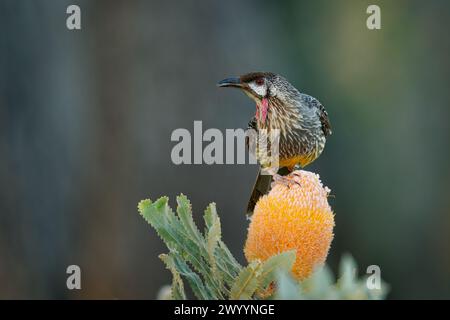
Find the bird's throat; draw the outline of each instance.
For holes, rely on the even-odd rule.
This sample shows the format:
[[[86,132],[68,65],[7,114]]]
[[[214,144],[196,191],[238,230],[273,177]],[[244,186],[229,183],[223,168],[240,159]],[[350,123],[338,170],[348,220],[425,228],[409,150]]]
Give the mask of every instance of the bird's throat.
[[[268,110],[269,106],[269,102],[267,98],[265,98],[265,97],[261,99],[261,101],[256,103],[256,117],[260,123],[265,124],[267,117]]]

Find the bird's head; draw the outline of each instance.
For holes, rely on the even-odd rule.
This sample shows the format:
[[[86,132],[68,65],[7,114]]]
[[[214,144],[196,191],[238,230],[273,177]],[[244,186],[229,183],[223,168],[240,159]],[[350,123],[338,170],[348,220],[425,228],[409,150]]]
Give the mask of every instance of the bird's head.
[[[276,77],[276,75],[272,73],[266,72],[253,72],[237,77],[227,78],[217,83],[219,87],[228,87],[239,88],[251,98],[258,103],[264,98],[269,98],[271,94],[271,90],[273,86],[273,81]]]
[[[267,72],[253,72],[237,77],[227,78],[217,83],[218,87],[229,87],[241,89],[245,94],[255,101],[257,106],[256,113],[256,118],[264,124],[266,120],[270,107],[275,104],[280,105],[284,105],[289,93],[298,93],[298,91],[294,88],[282,77],[273,73]]]

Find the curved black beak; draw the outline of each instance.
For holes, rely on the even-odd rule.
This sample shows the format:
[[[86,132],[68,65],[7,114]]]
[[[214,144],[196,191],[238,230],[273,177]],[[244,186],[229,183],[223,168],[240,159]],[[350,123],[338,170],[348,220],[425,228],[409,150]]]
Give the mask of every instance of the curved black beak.
[[[231,87],[242,88],[242,86],[243,86],[241,81],[240,78],[226,78],[226,79],[219,81],[217,84],[218,87]]]

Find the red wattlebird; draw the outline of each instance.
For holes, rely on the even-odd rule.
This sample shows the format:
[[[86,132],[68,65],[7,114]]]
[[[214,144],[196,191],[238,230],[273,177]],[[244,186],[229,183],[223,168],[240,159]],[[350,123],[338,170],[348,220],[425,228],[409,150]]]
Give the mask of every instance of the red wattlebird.
[[[218,83],[218,87],[233,87],[239,89],[256,102],[256,113],[254,117],[249,123],[249,127],[258,131],[265,129],[269,132],[275,129],[279,129],[279,165],[280,171],[273,173],[273,179],[283,179],[278,173],[286,174],[294,171],[297,166],[304,167],[318,158],[325,147],[326,139],[332,132],[327,112],[321,103],[315,98],[300,92],[282,76],[268,72],[253,72],[238,77],[224,79]],[[272,179],[272,175],[262,175],[260,170],[247,207],[247,214],[251,215],[258,199],[269,191]],[[257,152],[256,156],[262,168],[266,168],[271,162],[262,158]]]

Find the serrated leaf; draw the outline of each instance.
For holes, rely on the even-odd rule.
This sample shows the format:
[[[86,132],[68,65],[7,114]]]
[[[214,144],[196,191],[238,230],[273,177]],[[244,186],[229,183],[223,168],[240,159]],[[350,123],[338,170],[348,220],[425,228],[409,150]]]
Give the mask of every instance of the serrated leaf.
[[[277,271],[281,269],[287,271],[291,271],[296,258],[296,250],[290,250],[271,257],[262,264],[260,279],[260,288],[263,290],[267,288],[267,286],[275,280],[277,275]]]
[[[251,299],[256,290],[258,286],[258,278],[260,271],[261,265],[259,261],[255,261],[250,263],[247,267],[243,268],[242,270],[236,279],[231,289],[230,294],[230,299],[235,300],[246,300]]]
[[[210,229],[213,224],[215,219],[216,219],[217,215],[216,207],[215,203],[210,203],[206,209],[205,210],[204,214],[204,218],[206,229]]]
[[[169,225],[168,220],[172,220],[176,218],[174,214],[168,205],[168,197],[162,197],[153,203],[150,202],[150,200],[146,200],[140,203],[139,208],[139,212],[143,217],[157,232],[160,237],[166,244],[169,248],[173,248],[177,240],[173,233],[172,235],[168,229]]]
[[[210,263],[213,276],[216,279],[219,286],[222,286],[221,276],[218,271],[217,266],[215,255],[215,251],[221,238],[221,227],[220,220],[218,216],[215,208],[215,204],[211,203],[205,211],[204,217],[207,230],[206,231],[206,237],[207,251]]]
[[[185,195],[182,194],[177,197],[177,213],[186,235],[186,239],[192,240],[190,250],[195,253],[196,261],[192,261],[194,266],[199,273],[200,271],[208,285],[207,287],[212,291],[214,295],[220,298],[222,297],[221,292],[221,282],[211,270],[216,271],[215,267],[212,265],[209,266],[202,262],[204,258],[211,264],[213,261],[213,257],[209,255],[208,248],[208,244],[195,224],[192,214],[192,207],[190,202]],[[220,238],[220,223],[218,227],[219,236]]]
[[[242,268],[240,265],[232,255],[221,239],[220,219],[217,213],[215,203],[211,203],[206,209],[204,214],[205,226],[205,234],[207,234],[208,252],[209,257],[212,253],[215,259],[211,263],[213,267],[213,272],[215,272],[214,265],[218,268],[218,277],[220,277],[222,284],[224,280],[226,284],[231,287],[236,277]],[[222,289],[227,293],[228,290],[222,285]]]
[[[233,284],[235,279],[242,269],[242,267],[236,260],[232,255],[226,246],[223,241],[219,241],[217,249],[215,252],[216,263],[221,274],[222,278],[230,288]]]
[[[203,237],[193,237],[191,232],[196,230],[196,226],[193,223],[192,216],[190,212],[190,205],[186,197],[180,196],[178,199],[181,207],[176,211],[183,216],[184,222],[181,222],[173,212],[169,206],[167,197],[163,197],[152,203],[148,201],[143,202],[139,207],[142,211],[139,211],[145,220],[155,228],[158,234],[165,243],[171,252],[179,252],[184,259],[191,263],[195,270],[201,274],[208,285],[207,288],[210,292],[209,296],[220,298],[224,297],[220,291],[220,284],[211,272],[211,267],[204,260],[205,258],[208,262],[208,255]],[[189,228],[186,224],[192,224]]]
[[[198,299],[209,300],[214,298],[210,293],[199,276],[194,272],[190,268],[180,257],[171,253],[166,256],[172,257],[173,264],[179,274],[183,276],[188,282],[194,294]],[[164,255],[160,255],[160,259],[165,258]]]
[[[167,269],[171,271],[173,279],[172,282],[171,291],[171,295],[173,300],[186,300],[186,297],[184,289],[184,285],[180,275],[175,265],[174,258],[166,254],[162,254],[158,257],[165,263]]]
[[[141,200],[138,204],[138,210],[141,215],[142,215],[144,210],[149,207],[152,203],[153,202],[149,199],[143,199],[145,200]]]
[[[181,194],[177,197],[177,213],[184,228],[189,236],[196,240],[198,244],[203,245],[205,244],[204,239],[201,234],[194,222],[192,214],[191,204],[185,195]]]
[[[220,260],[224,261],[228,269],[231,274],[237,275],[241,272],[242,267],[229,250],[225,243],[221,240],[217,249],[216,253],[220,258]]]
[[[206,226],[206,240],[208,256],[213,260],[214,252],[218,244],[221,239],[221,223],[216,211],[215,204],[211,203],[205,211],[204,217]]]

